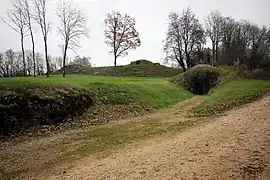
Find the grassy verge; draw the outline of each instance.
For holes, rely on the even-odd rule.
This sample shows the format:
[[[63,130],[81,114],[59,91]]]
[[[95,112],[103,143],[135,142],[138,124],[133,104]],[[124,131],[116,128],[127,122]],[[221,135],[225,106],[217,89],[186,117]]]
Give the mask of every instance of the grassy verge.
[[[155,108],[159,108],[166,107],[172,104],[186,99],[192,96],[192,94],[182,88],[172,84],[167,81],[163,78],[153,78],[131,77],[110,77],[98,76],[76,75],[70,75],[65,78],[58,76],[53,76],[49,78],[42,77],[32,78],[34,77],[22,78],[12,78],[0,79],[0,88],[11,88],[11,89],[32,87],[53,86],[71,86],[85,88],[89,89],[98,95],[106,98],[110,104],[121,104],[138,103]]]
[[[208,116],[218,114],[235,107],[251,102],[260,98],[270,89],[270,81],[257,80],[245,79],[237,79],[223,84],[219,87],[213,90],[209,96],[206,96],[204,101],[193,109],[193,112],[195,116]]]

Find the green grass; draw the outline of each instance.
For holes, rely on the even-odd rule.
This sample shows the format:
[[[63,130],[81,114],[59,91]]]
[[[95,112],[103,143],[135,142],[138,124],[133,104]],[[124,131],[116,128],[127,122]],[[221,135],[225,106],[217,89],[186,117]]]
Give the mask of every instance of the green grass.
[[[110,104],[121,104],[138,103],[155,108],[159,108],[166,107],[172,104],[186,99],[192,96],[192,94],[182,88],[175,85],[169,82],[164,78],[156,78],[134,77],[119,77],[99,76],[77,75],[69,75],[65,78],[58,76],[52,76],[49,78],[44,77],[12,78],[6,78],[0,79],[0,88],[9,88],[13,89],[22,88],[34,87],[51,86],[60,86],[65,85],[89,89],[98,95],[102,97],[106,96]]]
[[[193,110],[194,115],[199,116],[206,116],[218,114],[238,106],[251,102],[260,98],[270,89],[270,81],[257,80],[245,79],[236,79],[223,84],[219,87],[213,90],[209,96],[206,96],[204,101],[196,107]]]

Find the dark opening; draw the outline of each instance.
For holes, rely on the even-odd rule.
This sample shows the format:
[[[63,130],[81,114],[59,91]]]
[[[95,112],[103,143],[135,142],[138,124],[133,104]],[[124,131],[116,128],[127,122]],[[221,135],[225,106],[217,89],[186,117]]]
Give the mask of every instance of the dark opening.
[[[209,82],[210,81],[208,81],[204,79],[205,80],[199,81],[201,82],[196,82],[195,85],[194,94],[203,95],[207,94],[210,90],[211,88]]]
[[[215,72],[200,72],[193,76],[191,80],[187,83],[188,90],[192,92],[194,94],[199,95],[203,95],[208,94],[210,90],[218,84],[219,80],[219,74]]]

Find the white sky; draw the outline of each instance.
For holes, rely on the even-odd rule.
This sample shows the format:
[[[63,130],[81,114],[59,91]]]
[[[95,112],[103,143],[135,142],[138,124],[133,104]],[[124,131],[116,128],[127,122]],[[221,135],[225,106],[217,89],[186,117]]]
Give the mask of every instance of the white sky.
[[[107,13],[113,10],[118,10],[123,13],[127,13],[136,19],[136,27],[140,35],[142,44],[136,51],[131,51],[127,57],[119,58],[117,64],[127,64],[132,61],[139,59],[147,59],[156,62],[161,62],[164,55],[162,51],[162,40],[164,39],[167,26],[167,17],[170,12],[180,12],[189,6],[196,15],[202,20],[212,10],[219,10],[225,16],[231,16],[238,20],[243,19],[249,20],[260,25],[270,25],[270,17],[269,12],[270,4],[270,0],[74,0],[74,2],[86,15],[89,19],[87,26],[90,28],[90,39],[81,39],[81,47],[77,52],[82,56],[90,56],[92,63],[98,66],[113,65],[113,57],[109,53],[109,48],[104,42],[104,19]],[[57,31],[57,20],[55,16],[55,8],[58,0],[50,0],[49,5],[48,19],[52,22],[52,30],[49,35],[49,54],[56,56],[61,55],[61,49],[57,46],[61,43],[61,39]],[[20,36],[0,20],[0,51],[2,52],[9,48],[20,51]],[[0,0],[0,17],[5,16],[6,9],[10,7],[11,0]],[[42,53],[44,52],[42,37],[39,30],[35,35],[37,50]],[[31,50],[31,43],[28,37],[25,43],[26,48]],[[73,57],[74,53],[70,51],[67,56]]]

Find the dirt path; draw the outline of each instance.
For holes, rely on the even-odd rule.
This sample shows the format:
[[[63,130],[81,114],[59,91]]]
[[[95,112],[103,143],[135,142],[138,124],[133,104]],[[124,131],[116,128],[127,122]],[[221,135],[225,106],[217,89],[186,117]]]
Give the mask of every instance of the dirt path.
[[[270,96],[261,100],[243,107],[237,110],[230,111],[227,116],[219,117],[216,121],[197,127],[191,129],[174,137],[167,137],[152,139],[136,143],[118,151],[107,158],[97,159],[90,157],[81,160],[73,164],[69,167],[62,167],[54,172],[61,170],[61,174],[57,173],[40,177],[40,179],[132,179],[183,179],[202,180],[206,179],[217,180],[225,180],[236,179],[251,180],[256,179],[269,180],[270,156]]]

